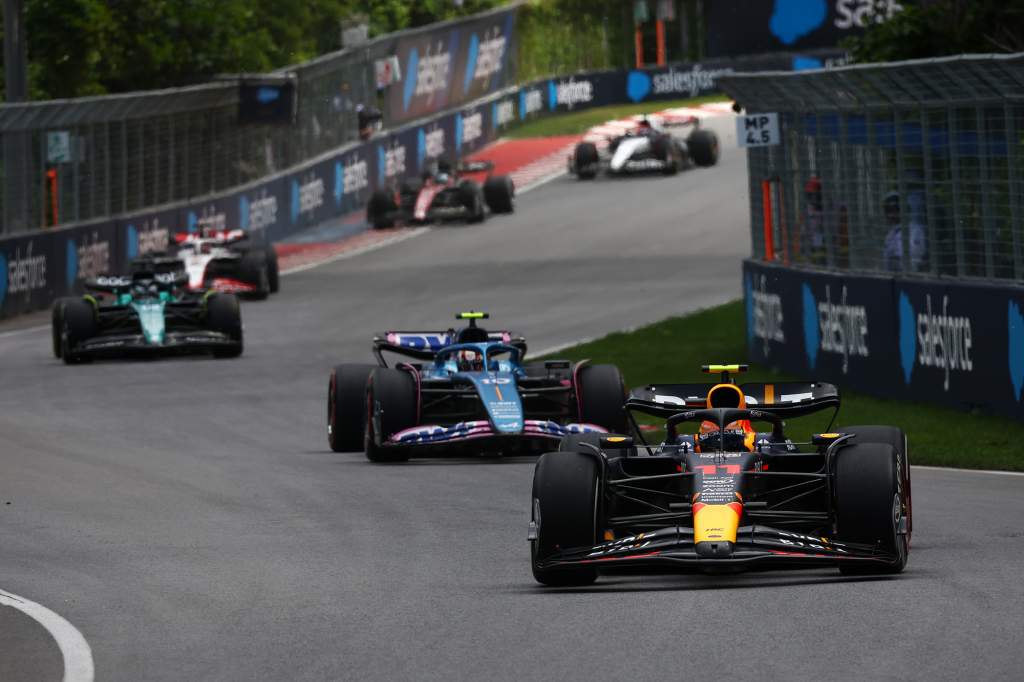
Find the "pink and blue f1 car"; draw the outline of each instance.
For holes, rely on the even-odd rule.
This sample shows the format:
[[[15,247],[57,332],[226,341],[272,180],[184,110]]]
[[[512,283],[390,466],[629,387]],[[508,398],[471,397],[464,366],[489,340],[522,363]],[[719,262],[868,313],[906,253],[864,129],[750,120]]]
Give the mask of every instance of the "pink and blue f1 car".
[[[525,362],[526,344],[524,337],[508,331],[491,332],[479,327],[476,321],[488,318],[487,313],[469,312],[455,316],[469,323],[464,329],[441,331],[393,331],[375,336],[372,349],[378,364],[341,364],[330,375],[327,406],[327,430],[330,447],[337,452],[364,450],[370,461],[404,461],[411,457],[480,454],[528,454],[549,451],[567,434],[622,432],[626,427],[624,382],[616,366],[557,360]],[[403,360],[389,366],[384,354],[399,355]]]

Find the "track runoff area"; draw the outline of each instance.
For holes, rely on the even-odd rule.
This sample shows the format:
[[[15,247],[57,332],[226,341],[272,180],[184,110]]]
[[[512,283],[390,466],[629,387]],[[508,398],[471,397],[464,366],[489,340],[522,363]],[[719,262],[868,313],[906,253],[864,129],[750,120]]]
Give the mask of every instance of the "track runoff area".
[[[52,358],[44,330],[0,337],[0,430],[4,435],[2,590],[0,594],[0,679],[106,679],[411,679],[636,678],[745,673],[769,678],[954,677],[1014,678],[1024,590],[1017,578],[1024,518],[1024,477],[914,469],[915,543],[907,572],[896,578],[849,579],[828,570],[791,573],[608,579],[584,590],[543,590],[530,577],[526,539],[533,458],[412,462],[401,466],[373,466],[360,455],[328,453],[323,432],[323,385],[334,363],[369,361],[369,335],[386,328],[445,326],[455,309],[486,308],[494,321],[524,332],[534,349],[551,349],[738,298],[741,259],[748,251],[745,159],[731,138],[732,118],[708,118],[725,148],[719,166],[668,177],[580,182],[560,175],[571,140],[550,152],[553,178],[525,193],[512,216],[494,216],[482,225],[433,228],[380,244],[350,241],[348,250],[288,267],[280,295],[244,306],[247,347],[242,359],[99,363],[68,369]],[[948,645],[953,622],[959,646]]]

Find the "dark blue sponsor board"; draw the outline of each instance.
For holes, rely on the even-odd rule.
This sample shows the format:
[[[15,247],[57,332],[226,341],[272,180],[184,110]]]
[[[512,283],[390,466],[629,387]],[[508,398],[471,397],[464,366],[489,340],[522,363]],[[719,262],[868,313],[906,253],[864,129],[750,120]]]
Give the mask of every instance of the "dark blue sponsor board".
[[[707,4],[707,54],[713,57],[734,57],[739,55],[773,53],[783,50],[798,51],[836,47],[844,38],[859,35],[873,19],[873,12],[877,11],[881,17],[889,17],[901,10],[903,4],[911,4],[914,0],[718,0]],[[821,68],[825,63],[808,65],[812,68]],[[814,57],[797,57],[813,61]],[[794,59],[794,71],[799,66]]]
[[[823,379],[853,389],[889,397],[938,403],[961,408],[971,408],[1024,418],[1024,287],[943,280],[819,273],[746,260],[743,273],[749,359],[791,373]]]
[[[511,81],[511,49],[513,44],[516,9],[493,12],[476,20],[443,25],[433,30],[416,32],[396,38],[394,50],[401,67],[401,80],[390,87],[388,95],[388,117],[391,122],[410,121],[460,105],[501,90]]]

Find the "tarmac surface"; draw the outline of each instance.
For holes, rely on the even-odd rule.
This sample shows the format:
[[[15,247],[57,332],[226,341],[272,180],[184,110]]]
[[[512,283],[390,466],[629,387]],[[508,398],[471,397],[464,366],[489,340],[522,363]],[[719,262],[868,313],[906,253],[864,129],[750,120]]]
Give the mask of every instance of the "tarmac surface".
[[[740,677],[775,678],[1017,679],[1024,599],[1020,568],[1024,547],[1024,477],[914,469],[915,535],[908,571],[895,578],[849,579],[832,570],[711,577],[604,578],[587,590],[543,590],[531,579],[526,538],[533,458],[432,460],[393,466],[372,465],[359,453],[330,453],[324,428],[325,389],[332,364],[370,360],[370,335],[391,328],[446,329],[458,309],[490,311],[490,327],[521,330],[537,351],[734,299],[740,295],[740,259],[750,251],[744,155],[727,143],[720,166],[669,177],[579,182],[563,177],[521,197],[515,215],[493,217],[482,225],[438,227],[410,240],[283,278],[281,294],[243,307],[247,348],[239,360],[188,359],[63,366],[50,352],[48,330],[26,330],[0,337],[0,588],[44,604],[75,625],[91,645],[98,680],[577,679]],[[0,607],[0,679],[58,679],[61,654],[38,625],[10,609]]]

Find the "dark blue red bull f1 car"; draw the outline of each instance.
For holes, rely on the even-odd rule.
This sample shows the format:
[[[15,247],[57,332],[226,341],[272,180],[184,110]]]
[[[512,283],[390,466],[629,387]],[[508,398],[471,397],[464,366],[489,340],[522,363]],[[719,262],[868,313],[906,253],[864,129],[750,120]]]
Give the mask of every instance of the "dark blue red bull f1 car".
[[[508,331],[488,332],[476,323],[488,317],[485,313],[469,312],[456,316],[469,324],[461,330],[433,331],[393,331],[375,336],[372,348],[378,364],[345,364],[334,367],[328,384],[327,427],[329,445],[335,452],[364,450],[371,461],[402,461],[414,456],[438,456],[489,453],[500,454],[538,453],[549,449],[567,435],[582,433],[601,434],[626,428],[624,383],[617,367],[559,360],[525,362],[526,342],[523,337]],[[405,360],[389,366],[384,354],[401,355]]]
[[[558,451],[542,455],[535,469],[529,534],[532,570],[537,581],[551,586],[588,584],[604,573],[698,572],[729,573],[747,569],[837,567],[845,574],[899,573],[907,563],[913,526],[907,440],[902,430],[889,426],[853,426],[811,436],[807,442],[795,443],[784,433],[782,421],[833,408],[837,414],[840,400],[835,386],[820,382],[734,384],[729,374],[746,368],[741,365],[712,365],[704,369],[723,373],[716,384],[657,384],[634,390],[625,405],[630,410],[664,418],[666,436],[661,444],[647,444],[633,420],[637,440],[625,435],[572,434],[563,440]],[[756,431],[754,423],[767,424],[769,430]]]

